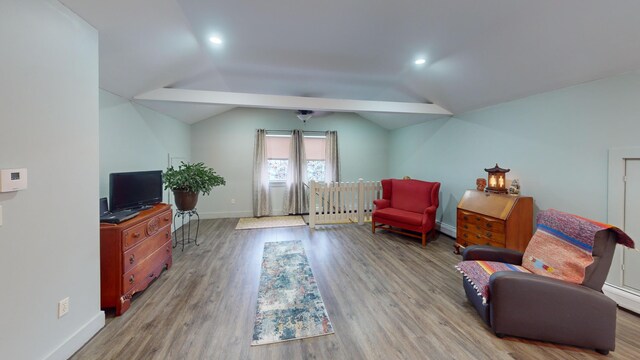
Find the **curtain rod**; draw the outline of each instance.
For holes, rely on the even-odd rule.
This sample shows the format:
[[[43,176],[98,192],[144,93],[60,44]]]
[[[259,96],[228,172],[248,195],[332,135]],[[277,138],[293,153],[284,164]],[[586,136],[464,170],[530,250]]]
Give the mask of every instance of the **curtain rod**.
[[[327,132],[325,131],[318,131],[302,130],[303,133],[312,133],[323,134],[323,135]],[[290,133],[293,131],[291,130],[265,130],[267,133],[272,132],[283,132]]]

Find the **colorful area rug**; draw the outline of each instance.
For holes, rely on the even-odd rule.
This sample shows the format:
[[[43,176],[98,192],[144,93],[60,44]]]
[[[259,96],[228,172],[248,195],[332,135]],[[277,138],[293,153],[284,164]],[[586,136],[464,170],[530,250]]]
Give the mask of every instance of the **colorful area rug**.
[[[252,218],[243,218],[239,219],[238,223],[235,229],[239,230],[248,229],[275,228],[278,227],[283,227],[306,226],[306,224],[302,217],[303,216],[268,216],[270,217]]]
[[[258,297],[252,345],[260,345],[330,334],[334,332],[306,255],[301,240],[280,242],[265,242]]]

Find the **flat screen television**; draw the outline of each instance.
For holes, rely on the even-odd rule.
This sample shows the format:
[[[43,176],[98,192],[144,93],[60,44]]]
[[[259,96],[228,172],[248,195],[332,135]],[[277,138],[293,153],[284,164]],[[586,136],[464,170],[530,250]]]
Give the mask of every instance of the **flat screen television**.
[[[110,212],[128,209],[142,209],[147,208],[162,201],[162,195],[163,187],[161,170],[156,170],[152,171],[110,173]]]

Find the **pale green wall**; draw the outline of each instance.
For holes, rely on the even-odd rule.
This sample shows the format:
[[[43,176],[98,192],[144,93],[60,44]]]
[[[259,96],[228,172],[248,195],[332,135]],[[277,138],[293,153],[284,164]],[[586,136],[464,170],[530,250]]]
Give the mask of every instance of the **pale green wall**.
[[[154,170],[165,170],[168,164],[168,154],[177,157],[190,158],[190,126],[182,122],[100,89],[100,197],[109,197],[109,173],[116,172]]]
[[[295,117],[294,111],[254,109],[235,109],[192,125],[192,160],[204,162],[213,168],[226,179],[228,185],[214,189],[210,197],[203,197],[198,204],[199,213],[207,217],[252,216],[252,173],[255,130],[259,128],[272,129],[337,130],[341,160],[341,181],[355,181],[360,177],[366,180],[379,180],[388,176],[389,131],[357,115],[344,113],[313,118],[304,124]],[[281,212],[282,206],[283,188],[274,188],[271,193],[274,213]],[[235,199],[237,204],[231,204],[231,199]]]
[[[57,1],[35,0],[2,0],[0,7],[0,80],[0,168],[24,167],[28,169],[28,189],[17,192],[0,193],[0,205],[3,209],[3,223],[0,227],[0,282],[2,289],[0,300],[0,359],[67,359],[104,325],[104,314],[100,309],[99,234],[97,211],[98,185],[98,32]],[[63,318],[57,319],[57,301],[70,297],[70,311]]]
[[[475,178],[487,176],[483,169],[497,164],[511,169],[507,179],[520,178],[523,195],[533,196],[536,210],[554,208],[601,221],[607,222],[608,150],[613,147],[640,146],[640,73],[632,73],[541,94],[453,117],[396,130],[391,133],[390,171],[392,176],[410,175],[414,177],[442,182],[440,208],[436,217],[446,225],[455,227],[457,203],[466,189],[475,188]],[[612,270],[609,282],[619,283],[619,273]]]

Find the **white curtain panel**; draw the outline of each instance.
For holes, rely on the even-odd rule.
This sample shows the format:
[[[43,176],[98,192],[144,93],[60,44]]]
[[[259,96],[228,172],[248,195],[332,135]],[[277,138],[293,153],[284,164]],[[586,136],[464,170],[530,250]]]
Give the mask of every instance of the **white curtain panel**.
[[[338,142],[338,138],[337,131],[326,131],[325,152],[325,182],[340,182],[340,168],[339,159]]]
[[[266,130],[262,129],[258,129],[256,132],[254,157],[253,180],[253,212],[255,217],[267,216],[271,214],[271,210],[269,200],[269,180],[268,161],[266,147]]]
[[[290,214],[301,214],[308,212],[308,196],[305,190],[306,176],[306,160],[303,133],[301,130],[293,130],[290,143],[287,180],[287,187],[284,199],[284,210]]]

